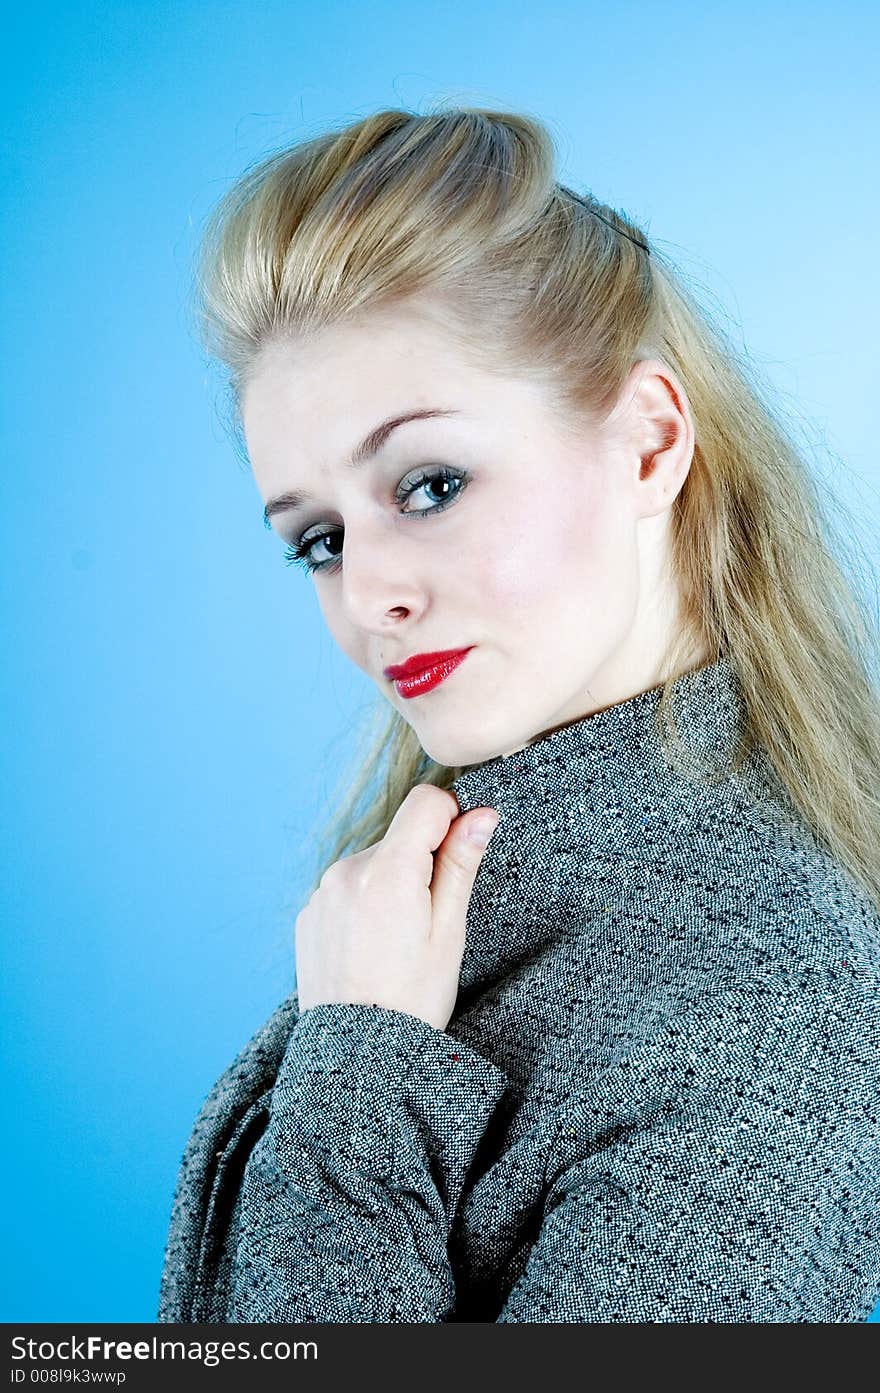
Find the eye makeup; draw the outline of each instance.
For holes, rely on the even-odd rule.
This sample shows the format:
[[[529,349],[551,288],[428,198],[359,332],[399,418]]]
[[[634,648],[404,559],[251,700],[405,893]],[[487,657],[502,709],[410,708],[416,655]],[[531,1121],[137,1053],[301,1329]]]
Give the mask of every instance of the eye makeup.
[[[454,469],[444,466],[422,468],[412,477],[407,475],[398,487],[395,497],[398,502],[403,502],[419,490],[437,482],[449,486],[456,485],[453,491],[427,508],[403,510],[403,516],[426,517],[442,511],[456,501],[467,485],[470,477],[467,471]],[[287,545],[284,553],[287,564],[298,564],[309,574],[337,569],[341,558],[341,552],[331,553],[329,558],[314,560],[313,549],[331,537],[342,537],[344,529],[334,528],[315,533],[308,528],[295,543]]]

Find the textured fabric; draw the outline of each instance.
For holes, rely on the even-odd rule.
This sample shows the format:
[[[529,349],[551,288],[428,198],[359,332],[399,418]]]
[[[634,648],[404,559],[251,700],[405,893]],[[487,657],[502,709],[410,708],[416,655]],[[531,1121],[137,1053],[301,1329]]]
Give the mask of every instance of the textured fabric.
[[[299,1013],[295,994],[283,1002],[213,1087],[199,1113],[180,1167],[160,1291],[159,1321],[410,1322],[860,1322],[880,1296],[880,920],[866,896],[802,824],[760,746],[749,742],[736,674],[724,658],[680,677],[675,698],[679,727],[716,775],[708,788],[669,765],[654,727],[660,687],[542,737],[523,751],[468,769],[453,786],[462,811],[489,804],[502,814],[471,893],[458,1004],[444,1031],[402,1012],[358,1004],[322,1004]],[[734,773],[717,773],[733,755]]]

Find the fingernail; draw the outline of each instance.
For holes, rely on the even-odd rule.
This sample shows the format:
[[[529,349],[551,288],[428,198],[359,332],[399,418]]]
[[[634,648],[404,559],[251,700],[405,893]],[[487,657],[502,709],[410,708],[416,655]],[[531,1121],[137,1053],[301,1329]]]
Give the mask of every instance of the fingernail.
[[[467,830],[467,837],[477,844],[485,847],[489,841],[498,824],[499,819],[488,817],[474,819],[469,822]]]

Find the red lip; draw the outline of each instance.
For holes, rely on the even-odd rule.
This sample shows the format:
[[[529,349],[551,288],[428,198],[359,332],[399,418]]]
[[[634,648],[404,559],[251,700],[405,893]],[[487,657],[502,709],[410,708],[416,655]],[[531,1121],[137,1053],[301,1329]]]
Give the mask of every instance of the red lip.
[[[441,663],[468,652],[471,648],[462,648],[454,650],[446,650],[413,655],[402,664],[388,666],[383,671],[384,675],[390,680],[413,677]]]

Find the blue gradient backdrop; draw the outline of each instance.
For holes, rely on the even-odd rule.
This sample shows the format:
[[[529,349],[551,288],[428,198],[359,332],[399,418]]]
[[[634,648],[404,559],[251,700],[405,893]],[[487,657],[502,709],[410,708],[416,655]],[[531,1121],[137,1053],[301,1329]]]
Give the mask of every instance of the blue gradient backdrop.
[[[878,206],[876,64],[880,11],[875,4],[655,4],[431,5],[153,0],[149,3],[41,5],[6,13],[1,64],[5,135],[2,183],[3,713],[4,1253],[3,1321],[153,1321],[173,1184],[187,1133],[208,1087],[293,984],[292,928],[311,867],[310,829],[321,819],[371,689],[325,638],[307,577],[283,564],[280,544],[261,525],[259,492],[223,432],[216,387],[186,326],[185,299],[196,232],[218,194],[257,155],[390,104],[425,110],[438,99],[525,109],[547,119],[558,143],[562,177],[633,213],[703,286],[801,426],[816,466],[859,521],[868,579],[877,576],[880,493],[875,441]]]

